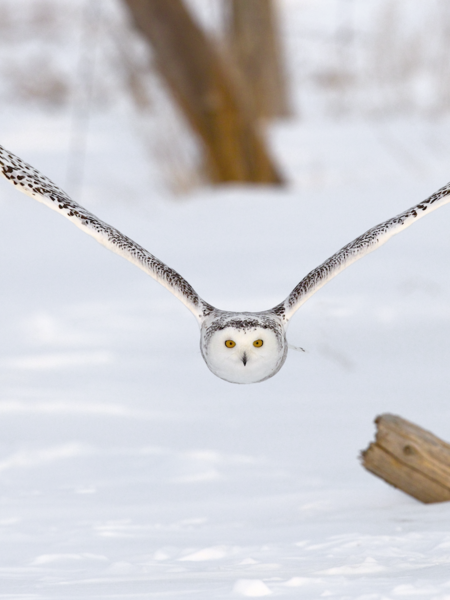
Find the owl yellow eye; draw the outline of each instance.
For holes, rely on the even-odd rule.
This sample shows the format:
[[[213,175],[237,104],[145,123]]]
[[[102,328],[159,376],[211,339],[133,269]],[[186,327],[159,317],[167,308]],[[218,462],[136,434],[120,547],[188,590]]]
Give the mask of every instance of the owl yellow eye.
[[[256,339],[253,343],[254,346],[260,348],[258,347],[262,347],[264,342],[262,341],[264,340],[259,339],[257,341]]]
[[[231,348],[235,347],[236,343],[232,340],[226,340],[225,343],[226,347]]]

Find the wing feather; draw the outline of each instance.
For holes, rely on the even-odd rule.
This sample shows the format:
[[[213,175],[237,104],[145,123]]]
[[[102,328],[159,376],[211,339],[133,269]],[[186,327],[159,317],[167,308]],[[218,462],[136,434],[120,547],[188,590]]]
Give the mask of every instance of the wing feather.
[[[180,299],[201,323],[204,317],[212,311],[213,307],[201,299],[189,283],[180,275],[142,247],[121,233],[116,229],[105,223],[74,201],[48,178],[13,154],[0,146],[0,170],[2,175],[21,191],[61,214],[108,249],[123,257],[140,268]]]
[[[292,291],[284,301],[273,309],[275,313],[283,315],[288,321],[298,309],[303,304],[324,285],[349,266],[364,256],[375,250],[388,241],[393,236],[399,233],[423,217],[450,201],[450,182],[427,199],[398,215],[372,228],[342,248],[323,263],[306,275]]]

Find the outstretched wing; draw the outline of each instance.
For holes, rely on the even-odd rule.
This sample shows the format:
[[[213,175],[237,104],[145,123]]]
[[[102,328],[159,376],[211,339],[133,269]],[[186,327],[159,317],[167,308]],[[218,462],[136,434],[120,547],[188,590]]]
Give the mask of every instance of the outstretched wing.
[[[394,235],[399,233],[421,218],[450,201],[450,182],[424,201],[396,216],[372,228],[341,249],[304,277],[283,302],[275,307],[273,311],[289,320],[299,307],[303,304],[324,285],[349,266],[364,256],[378,248],[385,243]]]
[[[105,223],[71,199],[67,194],[56,186],[53,182],[16,156],[0,146],[0,173],[21,191],[63,215],[86,233],[110,250],[122,256],[150,275],[182,301],[201,323],[202,319],[214,309],[201,299],[189,283],[174,270],[170,268],[150,253],[114,228]]]

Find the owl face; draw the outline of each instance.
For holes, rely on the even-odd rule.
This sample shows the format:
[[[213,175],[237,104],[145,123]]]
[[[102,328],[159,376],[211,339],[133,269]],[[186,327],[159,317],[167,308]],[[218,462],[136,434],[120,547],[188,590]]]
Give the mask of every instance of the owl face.
[[[202,354],[209,369],[217,376],[229,382],[242,384],[259,382],[269,378],[277,373],[285,361],[288,347],[284,332],[277,323],[275,328],[253,324],[253,326],[245,326],[245,321],[237,320],[220,328],[209,328],[202,337],[201,349]]]

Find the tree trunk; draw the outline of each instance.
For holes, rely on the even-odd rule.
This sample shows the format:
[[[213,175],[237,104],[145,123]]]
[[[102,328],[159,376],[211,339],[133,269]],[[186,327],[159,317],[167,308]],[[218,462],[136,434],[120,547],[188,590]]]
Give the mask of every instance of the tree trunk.
[[[281,53],[275,8],[272,0],[231,0],[229,19],[229,30],[228,35],[231,52],[237,68],[246,84],[250,88],[254,109],[258,117],[267,118],[289,115],[286,80]]]
[[[218,182],[236,181],[240,182],[281,183],[282,179],[268,154],[257,128],[256,121],[230,76],[226,66],[205,34],[194,21],[181,0],[124,0],[130,11],[135,25],[150,43],[153,49],[157,68],[169,87],[176,102],[193,129],[203,142],[212,179]]]

